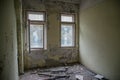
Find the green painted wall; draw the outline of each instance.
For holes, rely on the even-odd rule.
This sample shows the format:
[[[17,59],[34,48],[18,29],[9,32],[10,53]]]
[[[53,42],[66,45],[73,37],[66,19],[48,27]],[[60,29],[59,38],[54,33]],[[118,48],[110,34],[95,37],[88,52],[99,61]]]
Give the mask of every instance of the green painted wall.
[[[1,16],[0,19],[0,80],[18,80],[18,71],[17,56],[17,43],[16,28],[16,20],[15,11],[14,4],[14,0],[2,0],[4,1],[0,1],[0,11],[1,9],[0,16]]]
[[[120,32],[120,1],[118,0],[106,0],[102,2],[91,6],[83,10],[84,9],[81,9],[80,14],[80,59],[81,63],[88,67],[90,69],[96,72],[97,73],[104,75],[106,77],[111,80],[120,80],[120,72],[119,74],[120,68]]]
[[[14,2],[15,6],[16,18],[17,22],[16,20],[17,24],[16,23],[17,27],[17,39],[18,49],[17,53],[18,51],[18,69],[19,67],[18,71],[19,69],[19,73],[24,73],[24,63],[23,50],[23,31],[22,18],[22,1],[20,0],[15,0]]]

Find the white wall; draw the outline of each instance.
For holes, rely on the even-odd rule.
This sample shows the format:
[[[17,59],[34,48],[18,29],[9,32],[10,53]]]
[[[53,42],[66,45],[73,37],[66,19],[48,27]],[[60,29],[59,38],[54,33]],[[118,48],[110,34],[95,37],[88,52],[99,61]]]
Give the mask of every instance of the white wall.
[[[118,0],[106,0],[88,7],[84,9],[81,9],[80,14],[80,59],[81,63],[87,67],[95,72],[103,75],[109,79],[112,80],[120,80],[120,72],[119,74],[120,68],[120,32],[120,1]]]

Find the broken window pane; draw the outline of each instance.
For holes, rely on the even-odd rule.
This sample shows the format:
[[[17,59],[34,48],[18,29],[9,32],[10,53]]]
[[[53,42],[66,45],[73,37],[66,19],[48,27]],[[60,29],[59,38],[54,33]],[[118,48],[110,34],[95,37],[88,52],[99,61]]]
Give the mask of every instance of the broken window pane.
[[[69,46],[74,46],[74,38],[73,25],[62,25],[61,28],[61,45],[62,47]]]
[[[31,24],[30,27],[30,47],[33,48],[43,48],[43,25],[41,25]]]

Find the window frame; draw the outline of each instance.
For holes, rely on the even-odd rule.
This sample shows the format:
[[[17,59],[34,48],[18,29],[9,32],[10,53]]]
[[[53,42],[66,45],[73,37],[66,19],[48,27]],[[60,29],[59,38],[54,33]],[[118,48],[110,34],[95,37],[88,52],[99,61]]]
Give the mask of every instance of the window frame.
[[[34,50],[38,50],[46,48],[45,47],[45,40],[44,42],[45,38],[45,33],[46,19],[46,12],[44,11],[26,11],[26,16],[27,16],[26,18],[27,20],[26,19],[27,23],[28,30],[27,28],[28,34],[27,33],[28,37],[27,43],[29,44],[29,51]],[[38,47],[40,48],[31,48],[30,39],[30,24],[43,25],[43,47],[42,48]],[[42,18],[44,18],[43,21],[37,20],[29,20],[29,13],[35,14],[34,13],[36,14],[37,12],[38,14],[41,13],[42,13],[44,17]]]
[[[63,48],[72,48],[76,46],[76,14],[74,13],[60,13],[60,47]],[[73,29],[73,34],[72,32],[73,36],[73,46],[61,46],[61,37],[62,37],[61,33],[61,29],[62,25],[72,25]],[[69,15],[67,16],[72,15],[74,18],[73,22],[62,22],[61,19],[62,21],[61,16],[64,15]]]
[[[62,23],[71,23],[75,23],[75,12],[74,14],[72,13],[61,13],[60,20]],[[73,22],[68,22],[70,21],[66,22],[64,21],[62,22],[62,17],[61,19],[62,14],[64,16],[72,16],[73,18]]]
[[[36,14],[42,13],[43,15],[43,21],[41,20],[42,21],[38,20],[32,20],[30,21],[41,22],[45,22],[46,20],[46,12],[44,11],[27,11],[27,19],[29,19],[29,14],[28,16],[29,13]]]
[[[38,47],[39,48],[31,48],[31,43],[30,39],[29,40],[30,48],[33,49],[44,49],[44,24],[34,23],[30,22],[30,25],[32,24],[35,25],[43,25],[43,36],[42,34],[43,38],[43,44],[42,48]],[[29,33],[30,31],[30,26],[29,27]],[[30,38],[30,33],[29,34],[29,38]]]

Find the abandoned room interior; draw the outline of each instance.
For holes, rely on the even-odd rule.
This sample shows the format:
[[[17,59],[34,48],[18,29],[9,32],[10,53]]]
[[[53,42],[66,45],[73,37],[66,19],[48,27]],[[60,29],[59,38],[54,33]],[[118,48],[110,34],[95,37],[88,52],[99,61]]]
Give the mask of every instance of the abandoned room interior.
[[[0,3],[0,34],[0,80],[120,80],[120,40],[120,0],[2,0]]]

